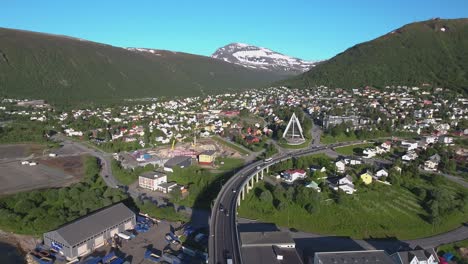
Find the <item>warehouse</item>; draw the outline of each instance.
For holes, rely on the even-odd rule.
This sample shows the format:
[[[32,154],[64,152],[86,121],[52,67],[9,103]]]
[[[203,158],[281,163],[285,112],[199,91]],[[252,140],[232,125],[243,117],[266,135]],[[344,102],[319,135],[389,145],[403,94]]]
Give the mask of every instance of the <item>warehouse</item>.
[[[48,232],[43,234],[44,244],[57,250],[69,260],[89,254],[97,248],[103,246],[106,240],[123,231],[134,228],[136,224],[136,214],[123,204],[119,203],[95,212],[91,214],[76,220],[53,231]]]
[[[173,169],[177,167],[180,168],[184,168],[188,167],[192,165],[192,162],[191,157],[183,156],[175,156],[167,161],[164,165],[164,171],[171,172],[173,172]]]

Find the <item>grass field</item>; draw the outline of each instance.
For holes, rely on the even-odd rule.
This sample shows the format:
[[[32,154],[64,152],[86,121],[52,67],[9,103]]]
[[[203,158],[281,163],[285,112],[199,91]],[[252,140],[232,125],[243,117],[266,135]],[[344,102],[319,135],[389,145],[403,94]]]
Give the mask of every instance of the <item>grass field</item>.
[[[249,151],[244,148],[240,146],[235,143],[227,141],[226,140],[221,138],[218,136],[213,136],[212,139],[234,150],[238,152],[243,155],[250,154],[250,151]]]
[[[354,155],[360,155],[362,154],[361,151],[362,150],[366,148],[374,146],[374,144],[372,143],[362,143],[364,144],[359,144],[341,147],[335,148],[335,151],[340,154],[349,156]]]
[[[305,139],[307,140],[303,143],[299,145],[290,145],[286,143],[280,142],[278,144],[280,147],[288,149],[300,149],[308,147],[310,145],[311,141],[310,139]]]
[[[383,186],[379,189],[355,194],[351,196],[347,196],[345,200],[339,204],[332,201],[320,201],[314,213],[310,214],[300,205],[284,200],[288,205],[286,209],[278,210],[273,207],[265,211],[265,206],[255,194],[255,190],[249,193],[239,209],[239,215],[251,219],[256,219],[263,221],[272,222],[280,226],[292,227],[304,231],[322,234],[330,234],[342,236],[349,236],[355,238],[375,238],[396,237],[400,239],[412,239],[429,236],[451,230],[457,227],[468,219],[468,213],[457,212],[446,216],[440,225],[434,226],[426,221],[427,213],[420,205],[417,197],[406,189],[390,186]],[[257,188],[263,188],[260,183]]]

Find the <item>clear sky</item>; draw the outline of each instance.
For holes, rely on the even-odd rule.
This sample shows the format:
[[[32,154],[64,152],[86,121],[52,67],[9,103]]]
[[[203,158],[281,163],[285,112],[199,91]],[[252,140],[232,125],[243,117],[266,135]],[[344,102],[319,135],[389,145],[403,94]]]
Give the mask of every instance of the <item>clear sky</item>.
[[[67,35],[123,47],[142,47],[180,51],[204,55],[210,55],[218,48],[232,42],[241,42],[265,47],[300,58],[312,60],[329,58],[358,43],[372,39],[410,22],[425,20],[435,17],[448,18],[468,17],[468,0],[271,0],[267,1],[247,0],[131,0],[124,1],[90,0],[0,0],[0,27],[4,27]]]

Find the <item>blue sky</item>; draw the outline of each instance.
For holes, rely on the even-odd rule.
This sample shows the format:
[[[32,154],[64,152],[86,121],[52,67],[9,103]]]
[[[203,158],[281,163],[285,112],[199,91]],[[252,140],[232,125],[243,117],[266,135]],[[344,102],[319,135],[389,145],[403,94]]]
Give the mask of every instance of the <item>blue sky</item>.
[[[290,55],[309,60],[329,58],[358,43],[372,39],[410,22],[429,19],[433,17],[450,18],[468,17],[468,0],[277,0],[264,1],[246,0],[227,1],[219,0],[135,0],[131,1],[83,0],[78,1],[66,0],[1,0],[0,27],[14,28],[67,35],[123,47],[143,47],[181,51],[197,54],[210,55],[218,48],[232,42],[242,42],[265,47]]]

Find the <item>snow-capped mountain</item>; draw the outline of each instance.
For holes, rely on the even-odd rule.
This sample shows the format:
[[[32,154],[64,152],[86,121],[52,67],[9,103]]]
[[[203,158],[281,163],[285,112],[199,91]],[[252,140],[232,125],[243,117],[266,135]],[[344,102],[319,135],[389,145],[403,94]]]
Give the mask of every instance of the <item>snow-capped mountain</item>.
[[[266,48],[251,45],[242,43],[232,43],[216,50],[211,57],[250,68],[262,70],[266,70],[288,74],[299,74],[307,71],[316,65],[319,62],[310,61],[306,61],[279,53]]]

